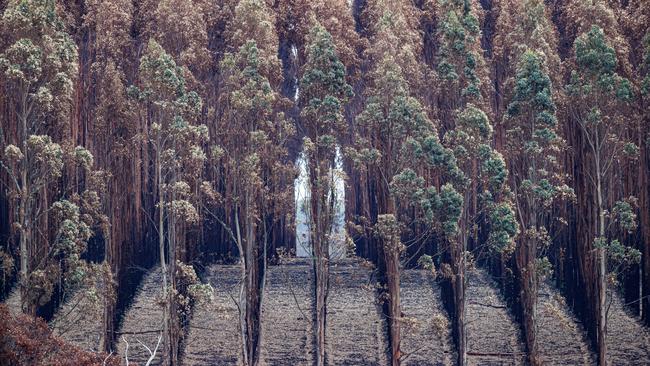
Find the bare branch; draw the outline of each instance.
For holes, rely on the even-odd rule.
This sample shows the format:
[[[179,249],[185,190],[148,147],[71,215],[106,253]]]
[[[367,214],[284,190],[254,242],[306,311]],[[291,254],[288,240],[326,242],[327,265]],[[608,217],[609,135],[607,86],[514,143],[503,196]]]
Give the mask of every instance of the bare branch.
[[[112,350],[106,357],[103,361],[103,366],[106,366],[106,363],[108,359],[112,356],[113,352]]]
[[[128,354],[129,344],[125,337],[123,336],[122,335],[122,340],[124,341],[126,345],[125,352],[125,358],[126,366],[129,366]]]
[[[162,339],[162,332],[160,336],[159,335],[158,341],[154,350],[146,364],[146,366],[149,366],[153,361],[160,344]]]

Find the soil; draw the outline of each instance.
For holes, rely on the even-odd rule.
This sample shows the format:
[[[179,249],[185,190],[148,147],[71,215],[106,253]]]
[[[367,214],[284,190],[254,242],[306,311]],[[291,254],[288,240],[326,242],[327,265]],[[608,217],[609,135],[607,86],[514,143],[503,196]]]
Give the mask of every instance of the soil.
[[[550,284],[542,282],[538,290],[538,313],[537,336],[540,356],[543,363],[550,365],[596,365],[596,357],[590,346],[582,323],[578,321],[566,304],[563,297],[557,289]]]
[[[609,344],[608,352],[609,358],[609,363],[614,366],[650,365],[650,329],[642,325],[638,318],[632,315],[625,307],[621,298],[618,294],[614,294],[611,300],[611,304],[608,317],[607,335]]]
[[[508,310],[505,302],[500,295],[496,285],[490,277],[488,273],[481,269],[475,269],[467,272],[468,276],[466,317],[467,321],[467,340],[468,352],[467,359],[470,366],[479,365],[483,366],[510,365],[524,365],[525,356],[521,333],[519,327]]]
[[[211,302],[195,304],[189,326],[189,330],[184,343],[184,350],[181,364],[188,366],[209,365],[238,365],[242,364],[241,353],[241,333],[237,303],[240,289],[241,269],[238,265],[211,265],[206,270],[204,279],[214,287],[213,299]]]
[[[162,295],[162,274],[159,267],[154,267],[144,277],[136,293],[132,304],[124,315],[118,337],[116,346],[119,357],[124,360],[126,355],[126,342],[128,342],[128,361],[144,365],[151,356],[146,347],[154,350],[162,333],[163,309],[160,303],[160,299]],[[163,345],[162,339],[152,365],[160,365]]]
[[[262,365],[313,365],[315,360],[313,325],[313,315],[314,298],[312,261],[304,259],[284,260],[280,265],[269,266],[267,271],[262,313],[262,330],[261,353]]]
[[[387,327],[377,300],[376,280],[373,275],[373,269],[359,261],[351,260],[346,260],[331,264],[330,269],[330,287],[327,305],[326,346],[326,358],[329,365],[345,366],[378,365],[387,365]]]
[[[453,365],[456,359],[450,325],[450,321],[442,304],[440,290],[430,270],[413,270],[406,270],[402,272],[400,284],[401,288],[402,311],[404,320],[402,327],[402,341],[401,346],[403,366],[448,366]]]
[[[80,289],[72,294],[68,300],[60,307],[54,316],[50,324],[54,334],[59,336],[68,342],[78,346],[85,351],[92,351],[96,352],[100,351],[103,341],[103,321],[104,317],[103,312],[103,305],[101,296],[91,294],[85,289]]]

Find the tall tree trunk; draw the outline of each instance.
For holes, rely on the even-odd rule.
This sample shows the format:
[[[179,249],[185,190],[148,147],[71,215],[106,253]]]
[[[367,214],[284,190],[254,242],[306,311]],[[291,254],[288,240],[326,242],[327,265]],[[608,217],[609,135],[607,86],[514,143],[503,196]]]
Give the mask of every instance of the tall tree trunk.
[[[158,182],[157,182],[159,214],[158,227],[158,241],[162,279],[164,305],[163,306],[163,331],[162,329],[164,344],[163,361],[165,365],[169,365],[170,349],[171,339],[170,335],[169,322],[170,315],[169,310],[169,296],[167,272],[167,267],[165,255],[164,207],[163,186],[163,180],[161,168],[161,158],[160,153],[161,147],[158,142],[156,150],[156,175]]]
[[[641,159],[639,173],[639,185],[640,189],[639,198],[640,216],[641,232],[644,245],[642,246],[643,260],[639,265],[640,277],[640,289],[639,298],[641,299],[639,307],[640,318],[645,319],[645,325],[650,325],[650,295],[650,265],[650,145],[650,137],[644,129],[644,126],[650,126],[650,121],[647,113],[642,122],[639,137],[639,142]]]
[[[23,158],[21,164],[20,180],[21,180],[19,217],[21,229],[20,232],[20,288],[21,308],[24,313],[32,314],[35,309],[30,303],[28,296],[28,281],[30,253],[28,246],[31,239],[31,223],[29,218],[28,209],[30,190],[28,178],[28,146],[27,142],[28,138],[27,115],[26,109],[27,101],[27,94],[24,92],[22,100],[21,121]]]
[[[389,299],[389,316],[392,366],[400,366],[401,351],[400,349],[401,339],[401,330],[400,328],[401,322],[400,283],[400,265],[398,248],[385,248],[385,252],[387,273],[387,280]]]
[[[314,157],[315,162],[311,164],[310,171],[311,183],[311,227],[314,256],[314,266],[316,281],[315,291],[316,303],[316,345],[317,357],[316,362],[317,366],[324,366],[326,357],[325,351],[326,337],[326,308],[329,283],[329,246],[326,240],[326,233],[330,213],[328,209],[326,193],[328,191],[322,188],[324,176],[322,172],[328,164],[324,164],[317,151]]]
[[[468,212],[467,201],[465,199],[463,213],[459,227],[458,243],[452,244],[452,258],[455,278],[452,280],[452,284],[454,292],[455,318],[455,325],[457,336],[458,358],[458,366],[467,366],[467,341],[465,317],[466,309],[466,275],[465,252],[467,249]],[[466,199],[469,194],[465,194]]]
[[[178,363],[178,354],[179,326],[179,322],[175,299],[176,287],[176,277],[177,243],[176,213],[172,205],[168,218],[168,257],[168,272],[169,280],[168,297],[166,303],[168,315],[169,347],[169,365],[176,366]],[[175,192],[171,191],[170,203],[176,200]],[[176,182],[176,173],[174,170],[174,174],[172,182]]]
[[[598,336],[599,366],[607,366],[607,321],[606,298],[607,285],[606,280],[606,256],[605,247],[597,248],[598,270]],[[599,158],[596,156],[596,174],[598,214],[598,238],[603,239],[605,236],[605,214],[603,206],[602,181]]]
[[[453,282],[454,290],[455,316],[456,314],[455,324],[457,336],[458,350],[458,366],[467,366],[467,357],[465,319],[465,268],[464,263],[460,263],[456,269],[456,276]]]
[[[520,280],[522,285],[520,291],[520,298],[522,303],[525,335],[529,362],[533,366],[542,365],[539,357],[537,341],[537,286],[536,263],[536,240],[533,238],[524,238],[525,241],[524,246],[518,256],[518,262],[520,270]]]
[[[401,239],[399,236],[396,238],[392,236],[400,233],[393,233],[390,238],[383,238],[383,251],[386,268],[386,282],[388,294],[388,313],[391,353],[391,365],[398,366],[401,364],[401,318],[400,279],[400,253]],[[388,186],[382,183],[379,188],[381,199],[380,203],[387,214],[393,217],[397,222],[396,206],[394,200],[390,195]],[[389,167],[386,171],[390,171]]]
[[[259,288],[258,285],[258,260],[255,237],[256,227],[253,215],[254,210],[250,192],[247,191],[245,195],[246,246],[247,288],[246,324],[247,336],[247,340],[246,344],[248,357],[247,364],[252,366],[256,364],[255,353],[256,324],[258,319],[257,314],[259,308],[258,295]]]
[[[109,266],[109,272],[110,277],[103,279],[104,283],[103,316],[103,333],[100,348],[103,352],[110,352],[113,339],[112,335],[114,330],[113,327],[114,306],[113,287],[113,273],[111,256],[112,250],[111,229],[109,228],[105,231],[106,239],[105,237],[104,256],[105,264]]]
[[[241,227],[239,219],[239,208],[237,204],[234,209],[234,217],[237,243],[239,254],[239,263],[241,270],[241,281],[239,297],[239,314],[241,339],[242,361],[244,366],[248,366],[249,357],[248,352],[248,335],[247,331],[248,297],[248,279],[249,275],[246,263],[246,253],[244,249],[244,245],[241,233]],[[233,188],[236,193],[237,186]]]

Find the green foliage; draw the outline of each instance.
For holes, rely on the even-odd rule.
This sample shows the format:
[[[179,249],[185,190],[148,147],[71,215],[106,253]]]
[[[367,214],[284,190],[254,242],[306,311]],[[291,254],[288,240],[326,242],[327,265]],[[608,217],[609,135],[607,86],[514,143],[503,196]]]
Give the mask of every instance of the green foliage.
[[[511,103],[508,106],[508,116],[515,117],[530,111],[534,113],[536,121],[542,126],[549,127],[553,127],[557,124],[557,120],[555,116],[555,105],[552,99],[551,86],[551,80],[543,68],[542,60],[535,52],[528,50],[521,56],[517,66],[517,70],[514,93]]]
[[[0,166],[4,168],[13,182],[10,191],[20,198],[16,212],[22,212],[14,226],[21,232],[21,255],[29,258],[26,268],[21,268],[26,298],[21,299],[24,305],[41,305],[49,301],[56,283],[74,287],[86,277],[88,265],[81,257],[91,236],[97,209],[89,206],[99,200],[87,191],[82,195],[65,193],[65,199],[56,189],[51,197],[55,202],[51,207],[42,207],[41,193],[60,178],[66,168],[81,167],[84,173],[88,174],[87,185],[92,185],[93,156],[89,151],[79,146],[74,148],[59,141],[67,129],[79,62],[75,42],[66,32],[65,27],[57,12],[56,2],[48,0],[17,0],[8,2],[0,21],[5,47],[0,55],[0,69],[4,88],[13,91],[7,95],[13,99],[16,132],[15,141],[8,141]],[[44,216],[50,225],[44,229],[35,227],[43,221]],[[35,245],[34,241],[46,243]]]
[[[482,160],[481,169],[481,174],[487,179],[487,189],[488,191],[497,193],[501,191],[505,185],[508,174],[508,171],[506,167],[505,161],[499,152],[497,152],[491,149],[487,149],[487,152]]]
[[[218,136],[222,146],[213,147],[213,159],[220,159],[232,174],[232,184],[241,187],[235,195],[229,198],[235,203],[241,199],[244,194],[255,195],[259,192],[270,193],[272,183],[266,172],[276,169],[276,174],[281,175],[282,162],[286,156],[285,141],[296,132],[291,123],[284,119],[284,115],[274,110],[280,97],[272,88],[263,68],[264,65],[272,64],[268,57],[278,59],[276,55],[268,56],[260,50],[255,40],[249,40],[240,46],[236,54],[227,53],[221,63],[222,72],[224,76],[224,95],[222,99],[228,108],[220,125]]]
[[[53,203],[52,208],[58,228],[54,245],[55,255],[59,256],[64,263],[64,280],[68,286],[75,286],[80,284],[84,279],[86,275],[87,265],[81,258],[86,249],[87,242],[92,235],[91,222],[87,222],[88,218],[81,215],[80,208],[77,204],[67,200],[61,200]]]
[[[641,82],[641,93],[647,97],[650,93],[650,31],[648,31],[644,37],[642,42],[643,46],[643,58],[641,66],[642,71],[644,76]]]
[[[620,227],[620,228],[629,233],[632,233],[637,227],[637,217],[630,201],[634,201],[634,199],[631,199],[627,201],[617,201],[614,205],[612,212],[613,219]]]
[[[260,74],[260,63],[259,52],[256,41],[250,40],[240,47],[237,55],[226,54],[220,65],[226,74],[230,76],[226,80],[226,87],[231,90],[230,101],[234,109],[240,114],[242,118],[253,118],[258,111],[268,114],[276,97],[271,89],[268,79]]]
[[[520,239],[522,241],[520,250],[530,250],[543,257],[544,240],[538,233],[546,233],[548,223],[544,215],[557,200],[571,196],[572,192],[568,191],[559,172],[561,168],[558,163],[558,157],[564,143],[557,132],[558,125],[552,91],[552,82],[546,70],[543,55],[527,49],[519,58],[516,71],[514,92],[507,110],[506,122],[509,151],[516,167],[520,169],[512,178],[513,188],[517,195],[518,204],[522,209],[520,221],[525,229]],[[543,261],[542,257],[537,260]],[[540,267],[538,262],[538,273]]]
[[[480,36],[479,21],[469,2],[456,0],[437,0],[441,11],[441,20],[439,28],[440,45],[439,50],[438,74],[444,80],[459,86],[461,95],[468,100],[481,100],[481,81],[477,73],[477,69],[480,58],[476,45]]]
[[[610,241],[606,248],[608,256],[612,260],[615,265],[627,266],[640,263],[642,253],[637,249],[621,244],[617,239]]]
[[[465,174],[459,169],[458,162],[453,150],[444,146],[436,135],[431,135],[426,137],[423,143],[424,156],[426,163],[433,167],[440,169],[442,175],[452,181],[456,186],[463,187],[468,184],[468,180]]]
[[[425,182],[423,178],[410,168],[406,168],[391,178],[390,189],[392,195],[399,200],[408,203],[412,205],[417,203],[422,196],[422,194]]]
[[[537,276],[542,279],[550,277],[553,273],[553,265],[546,256],[542,256],[544,257],[538,258],[536,260],[536,264]]]
[[[189,167],[195,167],[203,162],[205,155],[196,148],[196,144],[209,138],[207,126],[201,125],[196,126],[192,123],[197,119],[202,107],[202,101],[196,92],[188,90],[185,79],[185,73],[189,73],[188,69],[178,66],[173,59],[155,40],[151,39],[148,44],[147,49],[140,61],[140,71],[141,89],[134,86],[129,87],[128,94],[136,98],[151,109],[153,118],[150,128],[150,133],[154,146],[164,160],[168,169],[179,167],[182,161]]]
[[[303,114],[317,116],[321,124],[338,124],[342,121],[341,107],[353,94],[351,86],[345,80],[345,68],[336,53],[332,37],[322,25],[316,25],[310,31],[308,38],[309,42],[307,46],[307,60],[305,66],[305,71],[300,82],[300,97],[301,103],[304,107]]]
[[[513,242],[514,237],[519,233],[518,221],[515,216],[514,209],[511,203],[507,201],[496,204],[489,211],[489,218],[490,228],[488,238],[488,243],[490,250],[500,253],[506,250]]]
[[[611,274],[611,276],[615,277],[619,274],[617,268],[625,267],[630,265],[639,263],[641,259],[641,251],[623,244],[617,239],[609,240],[605,237],[597,237],[594,241],[594,248],[599,249],[604,249],[609,259],[613,262],[613,266],[615,269]]]
[[[435,267],[433,262],[433,258],[430,255],[424,254],[418,258],[417,264],[420,268],[432,271],[435,271]]]
[[[409,96],[409,86],[404,77],[403,72],[392,55],[384,54],[372,72],[373,84],[369,89],[366,107],[356,118],[359,134],[356,139],[354,147],[347,150],[357,164],[362,165],[367,169],[387,177],[387,181],[379,181],[380,186],[388,182],[390,198],[395,201],[397,210],[408,207],[417,207],[423,204],[425,190],[423,177],[419,173],[428,163],[427,144],[431,145],[433,140],[438,141],[437,134],[422,105],[414,98]]]
[[[330,232],[333,216],[332,209],[335,205],[330,201],[336,198],[331,195],[333,181],[331,173],[337,147],[347,128],[347,124],[343,115],[344,104],[353,96],[352,88],[346,81],[346,70],[336,51],[332,37],[322,25],[316,24],[310,31],[307,37],[306,52],[306,60],[303,74],[300,80],[300,87],[299,104],[301,108],[301,119],[307,135],[303,140],[303,148],[307,158],[309,168],[311,192],[311,200],[320,202],[321,215],[312,215],[311,219],[319,230],[312,230],[312,242],[315,248],[324,245],[323,240]]]
[[[150,102],[171,116],[162,118],[163,125],[172,122],[178,127],[182,127],[187,124],[186,119],[196,117],[201,110],[202,104],[201,99],[196,92],[187,90],[184,74],[189,71],[177,65],[173,58],[154,40],[150,38],[146,51],[140,61],[139,71],[142,84],[141,89],[129,88],[129,95],[137,96],[141,100]]]
[[[607,44],[603,30],[594,24],[589,31],[576,39],[574,45],[576,61],[578,68],[595,77],[614,73],[617,65],[615,50]]]
[[[571,79],[567,89],[569,95],[582,96],[586,96],[595,93],[616,97],[618,100],[626,102],[631,100],[633,96],[630,81],[616,74],[616,69],[618,64],[614,48],[609,45],[605,37],[604,31],[599,27],[594,24],[589,31],[579,36],[574,43],[574,49],[576,61],[576,69],[571,72]]]
[[[463,206],[463,198],[461,194],[457,192],[451,184],[446,184],[441,187],[439,201],[438,210],[439,219],[442,225],[443,233],[449,237],[452,237],[458,233],[458,223],[461,217]]]
[[[480,149],[487,146],[491,143],[492,131],[492,127],[486,114],[479,108],[473,104],[469,104],[457,112],[456,127],[445,135],[445,143],[452,148],[455,156],[461,167],[465,172],[473,159],[478,159],[480,155]]]
[[[402,229],[400,223],[394,214],[380,214],[377,219],[377,223],[374,225],[373,230],[376,236],[380,238],[384,247],[384,251],[389,252],[396,252],[398,255],[406,249],[405,245],[401,241],[401,233]]]
[[[0,70],[16,92],[11,94],[17,97],[25,96],[28,104],[32,105],[30,119],[35,119],[46,113],[58,118],[58,122],[65,122],[72,101],[73,83],[77,75],[78,59],[77,48],[73,40],[65,31],[63,24],[57,14],[54,0],[21,0],[9,2],[0,21],[0,26],[8,44],[7,48],[0,54]]]

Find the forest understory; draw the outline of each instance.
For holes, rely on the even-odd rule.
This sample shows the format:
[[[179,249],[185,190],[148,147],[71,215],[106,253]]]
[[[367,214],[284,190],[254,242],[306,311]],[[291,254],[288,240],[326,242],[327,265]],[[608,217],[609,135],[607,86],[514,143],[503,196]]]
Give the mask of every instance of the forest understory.
[[[650,365],[650,0],[0,0],[0,366],[9,365],[318,365],[482,365]]]

